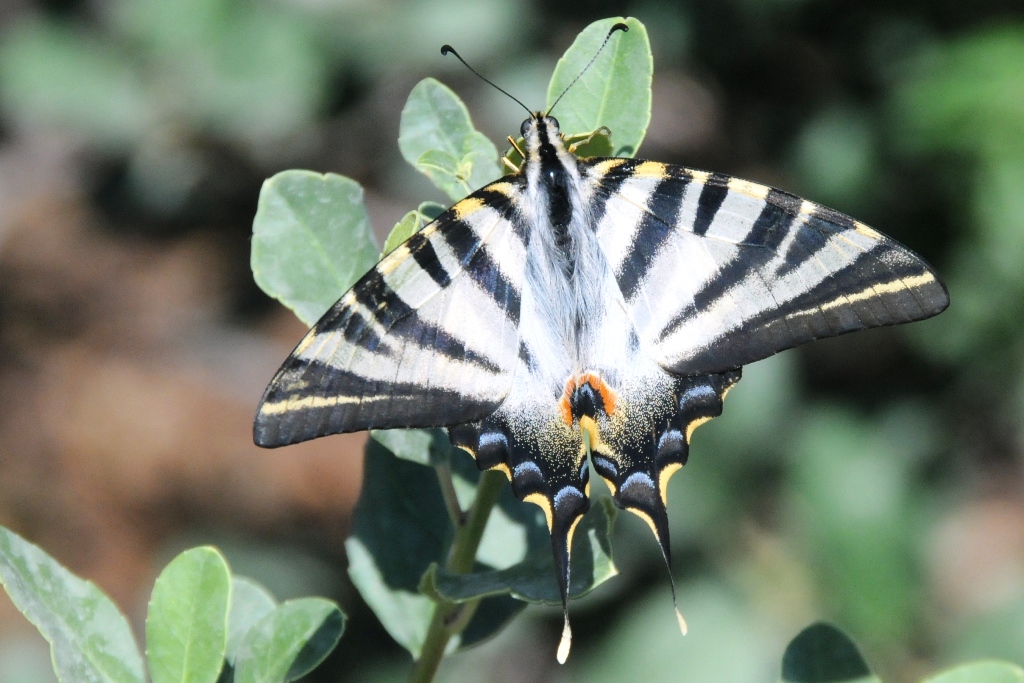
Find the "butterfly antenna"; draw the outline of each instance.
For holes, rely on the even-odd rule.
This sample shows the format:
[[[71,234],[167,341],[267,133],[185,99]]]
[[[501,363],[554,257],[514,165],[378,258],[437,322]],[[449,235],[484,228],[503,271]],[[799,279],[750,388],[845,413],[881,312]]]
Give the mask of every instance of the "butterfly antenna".
[[[474,69],[458,54],[456,50],[446,43],[441,48],[442,55],[452,54],[468,69],[479,78],[493,87],[517,103],[525,109],[530,116],[534,114],[518,99],[482,75]]]
[[[614,33],[618,31],[628,32],[629,28],[625,23],[619,22],[612,26],[598,50],[587,64],[566,88],[562,92],[548,110],[544,116],[548,116],[562,98],[589,69],[594,63],[605,47]]]

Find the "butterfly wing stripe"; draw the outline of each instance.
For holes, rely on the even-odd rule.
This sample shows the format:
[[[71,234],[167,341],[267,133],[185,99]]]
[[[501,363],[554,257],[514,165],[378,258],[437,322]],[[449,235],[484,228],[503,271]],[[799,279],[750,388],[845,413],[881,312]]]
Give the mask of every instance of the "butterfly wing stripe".
[[[445,288],[451,281],[449,271],[441,262],[437,252],[429,240],[420,233],[416,233],[409,240],[409,247],[412,257],[422,270],[436,283],[439,288]]]
[[[703,186],[698,199],[695,219],[693,223],[692,230],[695,234],[704,235],[711,226],[718,212],[729,194],[728,184],[728,177],[713,174]]]
[[[794,230],[780,246],[781,259],[777,266],[774,274],[776,279],[780,279],[804,265],[807,261],[813,258],[815,253],[826,245],[830,234],[812,225],[808,224],[811,229],[803,230]],[[800,217],[806,222],[806,217]]]
[[[684,178],[678,181],[663,179],[653,189],[633,239],[632,249],[625,250],[625,258],[615,269],[616,277],[621,291],[627,301],[631,301],[638,291],[656,257],[670,238],[686,192],[688,179]],[[672,192],[667,191],[669,185],[675,185]]]
[[[845,272],[834,274],[834,279],[825,280],[821,285],[781,305],[776,309],[763,312],[713,339],[705,340],[707,347],[714,347],[716,355],[713,361],[715,365],[734,365],[741,359],[764,351],[759,345],[768,336],[784,339],[784,349],[814,339],[872,327],[904,322],[898,308],[886,303],[883,294],[911,296],[913,290],[933,285],[935,281],[930,272],[919,272],[915,275],[898,277],[889,282],[872,285],[852,295],[846,293],[851,287],[849,280],[852,276],[861,279],[856,263]],[[693,357],[673,359],[674,370],[689,374],[712,361],[706,356],[699,354]],[[798,325],[806,318],[825,321],[826,328],[814,324]],[[697,331],[707,321],[698,321],[690,331]],[[802,330],[794,334],[793,329]]]
[[[482,291],[488,294],[499,307],[505,312],[509,324],[517,327],[520,320],[521,295],[519,290],[495,261],[487,252],[481,251],[477,258],[471,266],[472,277]]]
[[[509,198],[499,193],[490,193],[489,196],[501,198],[493,206],[489,205],[458,222],[454,230],[446,231],[444,245],[439,245],[439,251],[447,247],[464,269],[464,273],[474,280],[482,290],[489,293],[497,304],[515,314],[510,318],[514,324],[518,324],[519,287],[514,284],[512,273],[521,273],[525,267],[526,257],[526,243],[522,237],[527,231],[517,207]],[[471,250],[467,249],[469,232],[475,235],[489,234],[495,224],[511,226],[495,244]]]
[[[930,272],[921,262],[892,251],[887,259],[872,251],[854,253],[854,249],[825,263],[823,256],[841,251],[834,242],[787,277],[773,282],[772,291],[776,293],[774,304],[744,319],[731,319],[726,323],[715,315],[722,303],[680,326],[659,344],[668,356],[667,361],[675,371],[689,373],[705,367],[726,368],[749,362],[751,357],[759,357],[815,339],[861,329],[893,324],[926,317],[945,307],[946,295]],[[929,291],[933,302],[922,307],[918,294],[923,289]],[[671,357],[669,349],[693,349]],[[742,293],[750,290],[739,284],[736,288]]]
[[[485,415],[494,409],[491,402],[472,399],[461,390],[453,391],[435,387],[425,396],[422,387],[406,383],[370,383],[355,373],[340,372],[332,368],[324,370],[325,392],[310,394],[286,401],[268,403],[262,406],[256,426],[256,434],[261,444],[276,445],[295,443],[331,433],[338,433],[361,428],[356,425],[375,420],[381,412],[387,412],[396,426],[433,426],[430,420],[424,420],[423,402],[430,401],[446,406],[448,410],[473,415]]]
[[[597,238],[608,245],[607,256],[614,255],[615,259],[608,258],[613,273],[620,274],[627,268],[626,263],[632,256],[634,248],[640,241],[637,234],[644,229],[646,204],[659,183],[657,179],[646,177],[637,178],[626,176],[619,176],[612,190],[599,193],[598,207],[601,215],[599,220],[595,221]],[[609,206],[608,199],[613,196],[627,200],[624,202],[614,202]]]
[[[892,250],[886,245],[878,244],[869,251],[850,240],[832,239],[807,259],[802,267],[792,271],[787,277],[771,279],[775,306],[765,306],[766,313],[775,310],[781,315],[786,309],[778,305],[799,296],[806,298],[807,291],[814,293],[837,306],[843,302],[840,286],[857,287],[858,283],[842,276],[846,271],[858,273],[864,282],[896,280],[897,276],[887,265],[881,252]],[[715,308],[715,299],[705,299],[683,309],[659,335],[663,340],[684,325],[699,329],[707,327],[707,311]],[[742,265],[749,262],[752,266],[744,279],[737,282],[735,272],[727,273],[732,277],[722,278],[726,285],[732,284],[731,290],[742,292],[756,292],[765,282],[759,276],[758,250],[748,252],[743,262],[733,261]],[[867,314],[860,325],[842,325],[842,331],[889,324],[901,319],[899,315],[888,313],[880,315],[864,308]],[[924,313],[914,300],[903,301],[901,309],[913,318],[923,317]],[[885,311],[886,302],[881,296],[873,305]],[[862,314],[855,308],[849,311],[859,319]],[[774,269],[770,268],[760,269],[769,272]],[[727,330],[719,330],[720,335]]]

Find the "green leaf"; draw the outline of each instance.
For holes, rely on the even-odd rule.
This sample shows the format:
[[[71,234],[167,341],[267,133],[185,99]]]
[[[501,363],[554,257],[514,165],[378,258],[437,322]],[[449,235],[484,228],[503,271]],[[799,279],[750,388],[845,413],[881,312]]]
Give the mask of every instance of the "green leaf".
[[[453,199],[462,197],[471,192],[470,187],[466,179],[459,177],[461,157],[455,156],[445,150],[437,149],[430,149],[425,152],[416,160],[415,167],[437,183],[440,177],[442,183],[438,186],[451,195]],[[451,188],[443,182],[452,184]]]
[[[608,157],[614,154],[611,132],[607,127],[587,133],[566,135],[565,141],[566,147],[574,152],[579,158],[598,157]]]
[[[417,209],[409,212],[396,224],[387,237],[381,254],[381,258],[392,251],[427,224],[433,221],[447,209],[443,206],[434,202],[423,202]]]
[[[981,661],[958,666],[952,668],[926,679],[921,683],[1024,683],[1024,670],[1016,665],[1005,662],[991,661]]]
[[[397,458],[375,436],[367,444],[362,492],[353,516],[352,536],[346,541],[350,577],[364,599],[393,638],[416,658],[420,653],[435,606],[434,600],[419,591],[421,579],[431,564],[444,562],[453,538],[453,530],[434,468]],[[483,599],[460,638],[453,639],[451,648],[466,647],[493,635],[526,605],[507,596]],[[479,474],[471,459],[461,451],[440,453],[445,447],[435,442],[431,448],[434,458],[451,457],[460,501],[470,501]],[[525,546],[516,549],[516,537],[488,540],[486,531],[477,559],[500,562],[504,552],[525,554]],[[493,512],[487,528],[490,532],[492,522],[501,517]],[[513,499],[514,503],[533,517],[533,512]],[[503,495],[511,496],[510,487],[504,487]],[[480,565],[481,570],[491,570],[492,566]],[[502,530],[500,520],[496,528]]]
[[[354,180],[334,174],[323,175],[308,171],[292,170],[279,173],[263,183],[253,228],[251,267],[257,284],[270,296],[281,301],[308,325],[312,325],[376,262],[379,253],[363,201],[363,190]]]
[[[424,465],[429,465],[431,461],[431,449],[435,435],[431,430],[415,429],[392,429],[388,430],[371,430],[371,437],[381,444],[397,457]]]
[[[548,88],[547,104],[549,108],[578,75],[580,79],[565,94],[551,113],[559,120],[562,132],[568,135],[597,130],[603,126],[612,131],[613,156],[634,157],[644,137],[650,120],[653,61],[646,29],[636,18],[611,18],[592,23],[582,31],[557,64]],[[597,52],[612,26],[618,22],[625,22],[629,28],[628,32],[617,32],[586,73],[580,74]]]
[[[462,602],[485,596],[509,594],[518,599],[534,603],[561,604],[549,537],[533,532],[525,559],[505,569],[493,571],[479,571],[469,574],[452,574],[433,565],[424,579],[424,590],[438,597],[456,602]],[[615,510],[610,498],[599,498],[579,525],[574,536],[571,565],[570,597],[581,597],[618,573],[612,558],[610,536],[615,516]],[[546,531],[541,522],[541,531]]]
[[[399,146],[404,158],[451,198],[457,200],[499,177],[498,154],[496,147],[484,136],[474,129],[467,109],[455,93],[435,79],[427,78],[418,83],[410,93],[401,115]]]
[[[113,20],[118,39],[107,42],[131,44],[138,51],[133,60],[142,64],[139,70],[161,97],[160,103],[169,118],[190,123],[194,129],[210,129],[225,139],[254,144],[291,134],[316,120],[327,88],[327,63],[322,50],[312,36],[314,28],[298,13],[276,3],[259,3],[246,7],[220,0],[149,0],[142,2],[112,2],[105,16]]]
[[[420,204],[417,210],[424,218],[427,223],[431,222],[440,216],[448,208],[443,205],[436,202],[427,201]]]
[[[854,643],[839,629],[829,624],[819,622],[804,629],[790,642],[783,656],[781,681],[785,683],[880,683],[879,679],[871,674],[870,670]]]
[[[392,637],[416,657],[420,652],[434,608],[434,602],[418,591],[420,578],[431,562],[441,561],[452,539],[452,529],[435,474],[432,468],[397,458],[374,437],[367,443],[362,490],[352,518],[352,534],[345,543],[349,564],[348,573],[359,592]]]
[[[0,526],[0,580],[14,605],[35,625],[50,644],[54,669],[61,683],[144,683],[145,677],[142,660],[127,621],[111,600],[92,583],[75,576],[39,548]]]
[[[252,579],[233,575],[231,579],[232,583],[228,625],[228,635],[225,658],[234,665],[237,650],[244,636],[255,623],[268,614],[276,607],[277,603],[272,594],[264,587]]]
[[[234,683],[278,683],[297,679],[313,670],[334,649],[344,630],[346,617],[335,602],[320,598],[301,598],[284,602],[257,622],[244,637],[236,654]]]
[[[231,582],[228,564],[218,550],[208,546],[187,550],[176,557],[157,578],[150,601],[146,622],[146,653],[153,683],[215,683],[223,665],[227,642],[227,624]]]
[[[422,226],[421,216],[419,212],[414,210],[407,213],[396,224],[388,235],[381,253],[381,258],[390,253],[401,244],[418,231]]]

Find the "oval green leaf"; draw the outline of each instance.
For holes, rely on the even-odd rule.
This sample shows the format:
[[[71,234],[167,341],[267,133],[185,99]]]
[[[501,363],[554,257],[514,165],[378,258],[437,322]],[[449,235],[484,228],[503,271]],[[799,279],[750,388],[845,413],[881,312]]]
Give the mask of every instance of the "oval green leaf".
[[[381,258],[391,252],[419,230],[421,226],[421,217],[418,211],[413,210],[407,213],[395,225],[388,235],[381,253]]]
[[[263,183],[253,228],[251,266],[255,280],[264,292],[286,305],[307,325],[312,325],[377,261],[379,253],[364,204],[362,188],[354,180],[335,174],[323,175],[309,171],[291,170],[278,173]]]
[[[613,156],[634,157],[644,137],[650,120],[653,60],[646,28],[635,18],[609,18],[592,23],[582,31],[557,64],[548,87],[547,104],[549,109],[574,79],[579,78],[558,103],[552,114],[559,120],[562,132],[568,135],[595,131],[604,125],[612,131]],[[586,73],[581,73],[597,52],[612,26],[619,22],[626,23],[629,32],[617,32]]]
[[[802,631],[790,642],[783,656],[781,682],[786,683],[882,683],[871,672],[855,644],[841,630],[827,623],[820,622],[811,625]]]
[[[416,210],[423,216],[425,223],[431,222],[440,216],[448,208],[443,205],[436,202],[428,201],[421,203]]]
[[[98,40],[86,31],[76,29],[72,23],[62,24],[33,18],[12,23],[5,31],[0,46],[0,91],[6,114],[18,121],[35,126],[46,125],[83,134],[89,141],[117,150],[131,149],[159,126],[160,110],[139,70],[132,68],[130,55],[122,51],[125,44],[110,40]]]
[[[254,624],[272,611],[277,606],[277,602],[271,593],[264,586],[249,578],[238,576],[232,576],[231,580],[232,584],[228,623],[228,637],[225,657],[230,663],[234,663],[237,650],[244,636]]]
[[[14,604],[37,628],[50,644],[54,669],[61,683],[144,683],[145,678],[142,659],[127,621],[111,600],[91,582],[78,578],[40,549],[7,529],[0,526],[0,581]]]
[[[187,550],[176,557],[157,578],[150,601],[146,622],[146,653],[153,683],[214,683],[218,677],[226,654],[228,609],[231,583],[227,562],[216,549],[208,546]]]
[[[1016,665],[1005,662],[995,661],[981,661],[958,666],[952,668],[926,679],[923,683],[1024,683],[1024,669]]]
[[[452,199],[457,200],[499,177],[498,151],[491,141],[474,129],[467,109],[455,93],[435,79],[427,78],[419,82],[410,93],[401,115],[399,147],[404,158]]]
[[[334,649],[344,629],[346,617],[335,602],[320,598],[301,598],[284,602],[250,628],[236,652],[234,683],[277,683],[294,680],[309,673]]]

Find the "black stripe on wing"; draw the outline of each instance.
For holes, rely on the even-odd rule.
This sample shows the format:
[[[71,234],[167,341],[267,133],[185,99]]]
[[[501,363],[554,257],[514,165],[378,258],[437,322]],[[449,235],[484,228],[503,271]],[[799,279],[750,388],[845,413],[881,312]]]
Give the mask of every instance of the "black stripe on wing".
[[[355,373],[326,366],[315,361],[305,362],[290,358],[275,382],[276,388],[267,394],[262,405],[270,407],[258,415],[254,430],[254,440],[259,445],[267,447],[297,443],[325,435],[362,430],[365,423],[379,421],[380,413],[387,413],[390,427],[433,427],[438,420],[458,420],[467,415],[480,417],[490,414],[494,408],[490,402],[477,401],[459,392],[436,387],[427,388],[409,383],[372,380]],[[437,407],[429,419],[424,419],[423,403],[429,403]],[[317,384],[317,392],[308,392],[303,389],[311,383]]]
[[[375,269],[368,272],[353,291],[357,302],[372,313],[380,326],[388,330],[390,334],[416,343],[450,359],[468,361],[494,373],[501,372],[498,362],[468,348],[460,339],[433,322],[423,319],[416,310],[409,306],[387,283],[381,273]],[[496,303],[507,306],[510,300],[506,292],[502,292],[500,299],[495,295]],[[319,322],[316,328],[329,331],[334,325],[322,326]],[[372,330],[364,326],[365,333],[372,334]],[[518,309],[513,319],[518,323]],[[471,269],[467,269],[467,273],[476,273]],[[348,336],[347,325],[343,332]]]
[[[691,230],[698,235],[705,235],[725,200],[729,192],[727,185],[729,177],[714,173],[702,187],[698,202],[695,220]]]
[[[805,283],[805,290],[788,300],[767,302],[758,312],[744,319],[740,326],[720,331],[705,349],[682,354],[668,369],[683,374],[698,372],[718,372],[752,362],[807,342],[869,328],[895,325],[929,318],[943,311],[949,302],[947,290],[928,264],[908,249],[880,234],[871,248],[852,257],[847,265],[834,269],[827,269],[816,256],[822,249],[837,248],[829,242],[841,233],[836,224],[848,222],[851,231],[858,228],[853,220],[834,211],[820,212],[816,209],[796,223],[798,232],[776,277],[792,277],[805,266],[814,265],[821,277],[817,282]],[[659,335],[662,340],[670,339],[673,330],[699,317],[699,310],[687,306]],[[722,272],[734,272],[737,261],[744,272],[764,274],[757,266],[744,267],[757,261],[753,250],[743,250],[743,257],[724,267]],[[726,286],[721,288],[722,296],[743,296]],[[762,280],[770,290],[772,280],[770,272]],[[712,305],[717,299],[708,298],[703,302],[706,307]]]
[[[631,249],[622,263],[616,276],[620,290],[627,301],[631,301],[639,290],[657,254],[672,234],[687,187],[689,178],[661,180],[650,197],[648,205],[636,232]]]

